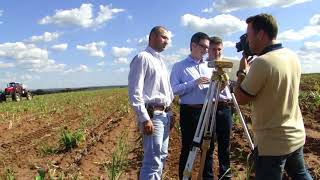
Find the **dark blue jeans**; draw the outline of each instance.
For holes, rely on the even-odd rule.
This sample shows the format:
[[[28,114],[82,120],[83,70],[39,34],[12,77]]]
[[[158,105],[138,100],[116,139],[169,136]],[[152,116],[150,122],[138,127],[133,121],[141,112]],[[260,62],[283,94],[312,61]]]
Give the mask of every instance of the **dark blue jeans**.
[[[257,149],[256,147],[254,151],[255,157],[254,163],[255,165],[255,179],[258,180],[280,180],[282,179],[283,171],[286,170],[287,174],[294,180],[312,180],[311,176],[307,170],[304,163],[303,148],[304,147],[302,147],[297,150],[289,154],[280,156],[261,156],[257,155],[259,154]]]
[[[230,161],[229,157],[230,151],[230,134],[232,126],[232,117],[231,108],[227,106],[218,106],[216,116],[216,133],[218,144],[219,172],[221,176],[230,166]],[[199,109],[191,108],[185,105],[180,105],[180,123],[182,138],[182,147],[180,156],[179,167],[179,178],[182,179],[183,177],[183,173],[188,157],[190,150],[191,150],[194,136],[202,109],[200,107]],[[204,169],[202,175],[203,179],[213,179],[213,169],[214,135],[214,131],[212,137],[210,144],[210,147],[207,153],[206,158]]]

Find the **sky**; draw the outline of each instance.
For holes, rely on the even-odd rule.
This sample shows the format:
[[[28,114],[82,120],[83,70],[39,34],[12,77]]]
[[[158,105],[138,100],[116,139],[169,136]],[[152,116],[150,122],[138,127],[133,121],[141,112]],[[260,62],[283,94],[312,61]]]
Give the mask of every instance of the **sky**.
[[[29,89],[66,88],[95,86],[126,85],[128,76],[130,62],[135,55],[146,48],[149,33],[153,26],[160,25],[164,26],[169,30],[170,42],[167,48],[162,53],[169,71],[174,63],[179,61],[188,56],[191,36],[195,33],[200,31],[206,33],[210,36],[221,36],[224,42],[224,57],[239,60],[242,53],[236,51],[235,45],[239,38],[247,30],[245,21],[247,17],[261,13],[270,13],[276,18],[279,27],[278,40],[283,46],[294,50],[299,56],[303,73],[320,73],[320,1],[312,0],[192,0],[185,1],[171,0],[152,1],[148,0],[53,0],[0,0],[0,89],[4,88],[8,82],[14,81],[24,83]]]

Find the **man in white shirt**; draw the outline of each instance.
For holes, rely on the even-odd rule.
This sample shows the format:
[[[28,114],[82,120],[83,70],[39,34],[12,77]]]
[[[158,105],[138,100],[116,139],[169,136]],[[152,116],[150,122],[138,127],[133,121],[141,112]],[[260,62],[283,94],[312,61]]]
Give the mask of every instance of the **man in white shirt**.
[[[147,48],[134,57],[130,65],[130,70],[128,78],[128,84],[129,100],[136,114],[139,127],[143,135],[143,142],[144,156],[140,173],[140,180],[156,180],[161,179],[162,171],[168,152],[169,133],[170,125],[170,106],[174,96],[171,89],[168,72],[160,54],[166,47],[169,39],[167,29],[161,26],[156,26],[151,31],[149,35],[149,43]]]

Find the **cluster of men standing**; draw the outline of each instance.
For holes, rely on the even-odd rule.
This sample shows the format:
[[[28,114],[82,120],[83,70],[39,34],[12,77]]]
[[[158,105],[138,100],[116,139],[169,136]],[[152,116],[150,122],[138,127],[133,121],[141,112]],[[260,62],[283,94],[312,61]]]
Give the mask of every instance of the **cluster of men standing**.
[[[175,95],[179,96],[180,112],[180,122],[182,145],[179,162],[179,178],[183,179],[183,174],[192,145],[194,136],[205,98],[213,69],[208,67],[207,60],[220,60],[222,55],[223,43],[221,37],[210,37],[202,32],[197,32],[191,37],[190,48],[190,55],[181,61],[174,64],[170,76],[167,70],[160,52],[164,50],[168,43],[169,38],[167,28],[160,26],[155,26],[149,34],[149,43],[147,48],[134,57],[130,65],[130,70],[128,78],[129,100],[136,114],[139,127],[142,133],[144,156],[140,171],[139,180],[160,180],[168,152],[170,124],[172,112],[170,107]],[[301,71],[299,61],[295,54],[275,41],[278,29],[275,19],[270,14],[258,14],[247,19],[247,31],[250,50],[258,56],[250,66],[247,62],[247,56],[243,54],[237,74],[238,80],[235,89],[236,98],[240,104],[253,103],[253,126],[255,149],[255,179],[281,179],[284,168],[293,179],[312,179],[304,164],[303,157],[303,146],[305,142],[305,134],[303,122],[298,103],[299,84]],[[214,179],[213,165],[214,139],[217,139],[218,148],[219,170],[218,176],[224,179],[232,179],[230,168],[230,136],[232,125],[231,92],[227,86],[220,90],[219,99],[211,99],[218,102],[215,130],[212,135],[210,147],[207,152],[202,175],[202,179]],[[268,107],[263,103],[268,99]],[[208,59],[203,58],[208,52]]]

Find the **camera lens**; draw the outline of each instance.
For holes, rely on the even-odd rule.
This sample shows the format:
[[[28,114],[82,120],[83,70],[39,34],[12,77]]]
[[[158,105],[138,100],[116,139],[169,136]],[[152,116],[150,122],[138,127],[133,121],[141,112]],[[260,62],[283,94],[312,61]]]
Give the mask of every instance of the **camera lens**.
[[[237,42],[236,45],[237,52],[243,51],[243,48],[241,42]]]

